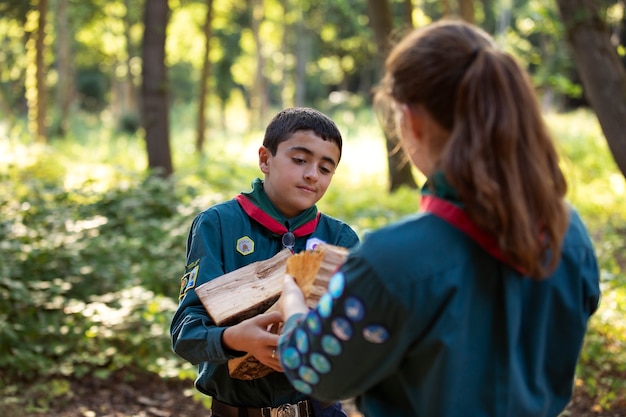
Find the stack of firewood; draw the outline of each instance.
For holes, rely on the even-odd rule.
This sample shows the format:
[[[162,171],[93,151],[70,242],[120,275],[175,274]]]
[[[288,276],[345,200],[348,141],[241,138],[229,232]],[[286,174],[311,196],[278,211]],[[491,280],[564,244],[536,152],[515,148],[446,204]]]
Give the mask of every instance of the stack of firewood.
[[[280,296],[282,290],[284,275],[288,273],[293,276],[305,295],[308,307],[314,307],[322,295],[326,292],[330,279],[348,255],[348,249],[326,244],[322,244],[311,250],[304,251],[294,255],[286,248],[268,260],[256,262],[216,278],[197,287],[196,293],[213,321],[219,326],[233,325],[246,319],[277,308],[276,302]],[[260,363],[252,354],[229,360],[229,373],[234,378],[250,380],[262,377],[274,370]]]

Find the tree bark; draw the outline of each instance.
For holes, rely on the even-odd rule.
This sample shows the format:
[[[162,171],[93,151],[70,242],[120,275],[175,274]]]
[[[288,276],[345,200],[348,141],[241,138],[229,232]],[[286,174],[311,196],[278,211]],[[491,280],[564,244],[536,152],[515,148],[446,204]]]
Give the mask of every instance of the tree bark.
[[[445,18],[449,18],[452,14],[451,6],[450,5],[449,0],[441,0],[443,17]]]
[[[204,146],[206,129],[206,118],[205,114],[209,80],[211,69],[211,63],[209,57],[212,32],[213,0],[207,0],[207,12],[203,31],[205,39],[205,51],[200,86],[199,103],[197,120],[196,143],[196,153],[201,154]]]
[[[252,89],[253,93],[251,99],[252,121],[252,125],[256,127],[261,126],[266,117],[269,105],[269,101],[267,87],[267,82],[264,74],[265,66],[265,56],[263,52],[263,44],[260,34],[260,28],[264,15],[264,7],[263,0],[248,0],[251,13],[251,27],[256,47],[255,48],[257,63],[255,74],[255,80]]]
[[[56,11],[56,19],[57,63],[58,79],[56,95],[56,106],[59,112],[59,121],[56,133],[63,137],[68,133],[69,127],[69,114],[71,105],[75,96],[74,91],[74,74],[72,62],[71,43],[70,31],[68,15],[68,0],[57,0]]]
[[[133,40],[131,34],[131,27],[135,22],[131,20],[133,15],[130,14],[131,0],[124,0],[124,4],[126,9],[126,13],[123,19],[124,31],[124,35],[126,46],[126,55],[123,63],[125,70],[125,75],[120,81],[119,89],[120,97],[120,112],[119,117],[127,120],[125,129],[131,130],[137,128],[133,123],[137,120],[138,112],[138,107],[137,90],[131,67],[131,60],[135,55],[133,45]]]
[[[142,91],[142,124],[145,130],[145,137],[147,146],[148,166],[151,170],[155,170],[160,176],[167,177],[173,173],[169,140],[169,123],[168,86],[165,62],[165,50],[166,30],[169,17],[169,8],[167,0],[149,0],[145,3],[143,47]]]
[[[384,60],[390,49],[390,37],[393,29],[391,9],[388,0],[368,0],[368,12],[372,29],[376,40],[378,60],[381,64],[378,69],[379,77],[382,72]],[[398,138],[393,136],[384,128],[387,152],[389,183],[389,190],[394,191],[402,186],[407,186],[411,188],[417,188],[417,185],[413,177],[410,163],[407,163],[408,159],[403,149],[399,145]]]
[[[310,32],[307,28],[306,23],[300,14],[298,21],[295,24],[297,36],[295,47],[296,66],[295,70],[294,103],[295,106],[304,106],[305,104],[307,91],[306,90],[306,66],[311,58],[312,40],[310,36]]]
[[[413,28],[414,28],[413,13],[413,0],[403,0],[403,23],[405,27],[405,30],[409,30]]]
[[[608,29],[605,23],[600,17],[600,12],[598,3],[592,0],[557,0],[569,43],[573,52],[574,59],[582,82],[585,95],[595,112],[615,161],[622,174],[626,176],[626,131],[625,127],[626,115],[626,70],[621,62],[615,47],[611,43]]]
[[[38,22],[35,41],[36,55],[35,59],[36,71],[36,94],[37,96],[35,106],[36,115],[35,116],[35,129],[36,141],[43,143],[47,141],[47,128],[46,123],[47,115],[46,111],[47,105],[46,72],[47,74],[44,56],[45,50],[46,17],[48,6],[47,0],[39,0],[38,7]]]
[[[460,15],[463,20],[470,23],[474,23],[474,7],[473,0],[459,0],[459,5]]]
[[[493,0],[481,0],[482,7],[484,18],[481,27],[489,33],[495,33],[496,27],[496,20],[493,3]]]

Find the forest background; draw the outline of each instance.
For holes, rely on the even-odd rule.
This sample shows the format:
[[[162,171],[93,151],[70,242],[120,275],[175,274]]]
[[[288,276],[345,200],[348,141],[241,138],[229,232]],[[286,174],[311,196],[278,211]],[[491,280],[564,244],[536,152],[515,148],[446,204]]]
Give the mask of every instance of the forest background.
[[[248,189],[253,178],[259,175],[255,157],[266,123],[282,107],[307,105],[332,115],[345,137],[344,158],[320,209],[351,223],[361,235],[417,210],[421,178],[395,149],[394,138],[385,136],[371,108],[371,92],[379,76],[384,55],[393,41],[408,29],[445,17],[463,18],[486,29],[529,70],[560,150],[570,187],[567,198],[580,211],[591,232],[601,265],[603,297],[600,309],[592,319],[576,377],[576,403],[564,415],[626,415],[626,128],[626,18],[624,1],[458,0],[331,0],[145,0],[0,0],[0,410],[5,415],[55,415],[57,407],[73,408],[76,416],[104,415],[103,404],[78,409],[75,385],[98,379],[98,386],[111,386],[121,374],[127,381],[155,374],[159,379],[193,381],[195,369],[172,354],[167,329],[176,304],[188,228],[196,212]],[[188,401],[200,400],[188,389]]]

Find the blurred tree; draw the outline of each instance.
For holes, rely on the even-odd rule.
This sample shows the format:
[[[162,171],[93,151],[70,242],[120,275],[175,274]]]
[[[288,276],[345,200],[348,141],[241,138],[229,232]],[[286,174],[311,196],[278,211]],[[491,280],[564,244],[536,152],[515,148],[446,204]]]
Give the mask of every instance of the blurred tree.
[[[442,7],[443,11],[443,16],[447,17],[451,17],[452,11],[451,12],[451,7],[449,1],[450,0],[441,0]]]
[[[74,75],[69,17],[68,16],[68,0],[56,0],[56,61],[57,77],[58,79],[56,87],[56,106],[58,113],[58,121],[55,133],[63,137],[68,133],[69,127],[69,116],[70,108],[75,97]]]
[[[27,53],[30,58],[27,69],[26,88],[26,96],[28,105],[29,125],[29,129],[35,140],[43,143],[47,141],[47,88],[46,81],[47,67],[45,58],[46,46],[46,27],[48,7],[48,0],[38,0],[36,10],[32,10],[29,14],[26,24],[29,37],[26,46]]]
[[[471,23],[475,23],[474,11],[474,7],[473,0],[459,0],[459,5],[460,15],[462,19],[466,21]]]
[[[137,5],[129,0],[123,0],[123,4],[118,7],[119,13],[118,19],[123,29],[122,36],[124,48],[122,48],[115,54],[116,58],[114,76],[112,81],[112,106],[115,111],[115,116],[120,129],[131,133],[135,132],[138,127],[138,108],[137,91],[132,63],[137,54],[132,34],[132,29],[140,20]]]
[[[25,41],[28,37],[25,24],[30,5],[20,0],[7,0],[0,3],[0,63],[0,102],[1,120],[5,123],[9,124],[26,112],[24,92],[25,82]]]
[[[144,130],[147,147],[148,163],[149,169],[156,171],[160,176],[169,177],[173,172],[171,153],[169,139],[169,120],[168,85],[165,61],[165,50],[166,32],[169,15],[169,9],[168,0],[147,0],[145,4],[144,22],[142,80],[142,104],[141,119]]]
[[[196,152],[200,154],[202,153],[205,140],[206,128],[206,119],[205,110],[207,98],[209,78],[211,70],[210,51],[210,47],[212,32],[213,0],[207,0],[207,9],[203,32],[204,36],[205,49],[203,66],[202,67],[202,74],[200,78],[200,91],[198,101],[198,110],[196,136]]]
[[[254,48],[256,61],[256,65],[254,75],[254,80],[251,91],[251,123],[253,127],[260,127],[264,122],[269,109],[269,100],[268,83],[265,74],[265,69],[266,61],[264,40],[261,35],[261,26],[264,19],[265,11],[264,0],[247,0],[250,16],[250,26],[254,42]]]
[[[403,0],[403,8],[404,26],[407,28],[413,28],[414,26],[413,15],[413,10],[414,8],[412,0]]]
[[[596,114],[613,156],[622,174],[626,176],[626,131],[625,127],[626,115],[626,70],[617,53],[616,46],[612,44],[605,20],[600,15],[600,6],[597,2],[589,0],[557,0],[567,35],[582,82],[585,94]]]
[[[408,159],[404,151],[399,145],[398,137],[388,129],[383,129],[385,137],[388,155],[389,190],[394,191],[402,186],[407,186],[411,188],[418,188],[412,173],[411,164],[408,163]],[[368,0],[368,6],[370,22],[376,41],[378,52],[378,60],[381,64],[380,72],[382,73],[383,62],[389,51],[390,47],[391,36],[393,28],[393,22],[390,5],[388,0]]]
[[[304,18],[304,14],[309,10],[302,10],[298,8],[297,17],[292,27],[296,34],[295,39],[295,43],[292,50],[296,63],[294,77],[294,91],[293,106],[304,106],[307,93],[306,74],[307,63],[311,60],[313,41],[310,31]]]
[[[219,42],[219,57],[213,65],[214,90],[220,103],[221,128],[225,130],[227,126],[225,118],[227,104],[234,92],[242,92],[245,97],[245,90],[241,85],[237,84],[233,76],[232,67],[236,59],[241,53],[241,25],[237,18],[225,22],[224,26],[216,28],[215,33],[215,37]],[[231,18],[234,13],[231,8],[229,12]]]

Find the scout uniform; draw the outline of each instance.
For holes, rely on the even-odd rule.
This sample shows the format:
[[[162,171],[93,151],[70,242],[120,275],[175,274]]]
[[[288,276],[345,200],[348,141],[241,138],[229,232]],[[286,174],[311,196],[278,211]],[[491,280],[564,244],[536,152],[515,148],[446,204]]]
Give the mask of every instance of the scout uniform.
[[[322,296],[316,309],[289,318],[279,341],[281,364],[292,384],[301,392],[323,399],[344,398],[361,394],[356,403],[367,417],[436,416],[440,417],[507,416],[525,417],[558,416],[570,400],[576,365],[589,317],[597,308],[599,297],[599,273],[591,241],[577,213],[571,209],[569,228],[564,238],[560,263],[551,277],[540,281],[530,279],[500,260],[488,243],[468,233],[467,225],[457,224],[438,208],[438,204],[463,214],[450,187],[439,183],[436,196],[429,182],[423,191],[422,212],[394,225],[369,234],[330,281],[328,293]]]
[[[285,219],[272,204],[263,189],[263,181],[255,179],[252,192],[239,194],[235,199],[215,205],[199,214],[193,221],[187,243],[187,264],[180,291],[180,303],[170,327],[174,350],[178,355],[192,363],[199,365],[199,374],[195,384],[197,389],[222,405],[250,408],[248,415],[264,415],[264,408],[270,407],[275,408],[285,404],[296,404],[308,397],[293,389],[282,372],[273,372],[264,377],[250,381],[231,378],[228,374],[227,361],[244,353],[226,350],[221,343],[221,334],[225,328],[216,326],[211,320],[193,289],[214,278],[235,270],[254,262],[270,259],[287,246],[297,253],[318,241],[349,248],[358,243],[358,236],[346,223],[319,212],[315,205],[293,219]],[[300,409],[300,415],[304,416],[306,412]]]

